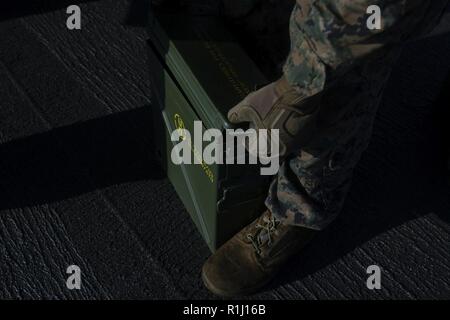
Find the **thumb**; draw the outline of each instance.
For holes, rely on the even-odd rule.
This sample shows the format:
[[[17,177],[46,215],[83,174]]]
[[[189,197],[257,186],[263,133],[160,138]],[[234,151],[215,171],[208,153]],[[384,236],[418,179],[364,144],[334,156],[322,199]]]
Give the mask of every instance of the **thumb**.
[[[253,117],[252,116],[253,112],[254,114],[254,110],[251,106],[244,104],[238,104],[238,105],[229,110],[228,115],[227,114],[228,119],[231,123],[236,124],[244,122],[252,122]]]

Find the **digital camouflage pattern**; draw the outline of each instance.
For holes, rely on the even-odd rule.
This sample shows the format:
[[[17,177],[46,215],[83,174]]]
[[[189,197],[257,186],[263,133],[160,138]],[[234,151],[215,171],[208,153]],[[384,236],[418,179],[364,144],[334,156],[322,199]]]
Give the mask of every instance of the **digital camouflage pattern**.
[[[349,188],[353,170],[367,146],[371,135],[373,123],[381,95],[392,65],[400,53],[400,44],[430,31],[437,23],[449,0],[298,0],[290,20],[291,50],[284,67],[284,73],[289,82],[303,95],[310,96],[320,93],[323,97],[317,108],[317,117],[320,127],[311,140],[297,152],[285,160],[277,177],[272,183],[266,202],[267,207],[280,219],[288,223],[319,230],[327,226],[340,211]],[[366,23],[369,16],[366,12],[369,5],[377,5],[381,8],[382,30],[368,30]]]

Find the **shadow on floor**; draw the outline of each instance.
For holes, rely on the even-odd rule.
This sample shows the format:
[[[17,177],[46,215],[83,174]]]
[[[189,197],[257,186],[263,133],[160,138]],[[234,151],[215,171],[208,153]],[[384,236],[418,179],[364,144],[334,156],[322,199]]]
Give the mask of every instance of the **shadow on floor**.
[[[154,159],[152,140],[152,123],[150,106],[147,106],[68,126],[55,129],[48,132],[17,140],[0,145],[0,209],[19,208],[26,206],[42,204],[64,199],[104,187],[125,182],[147,179],[158,179],[164,176],[162,169]]]
[[[441,144],[442,150],[444,150],[444,158],[448,160],[446,161],[447,175],[447,184],[450,185],[450,127],[448,124],[450,117],[450,110],[449,106],[450,100],[450,72],[445,82],[444,83],[441,94],[439,97],[435,106],[434,118],[434,122],[437,129],[441,138],[440,142]],[[450,222],[450,219],[446,221]]]

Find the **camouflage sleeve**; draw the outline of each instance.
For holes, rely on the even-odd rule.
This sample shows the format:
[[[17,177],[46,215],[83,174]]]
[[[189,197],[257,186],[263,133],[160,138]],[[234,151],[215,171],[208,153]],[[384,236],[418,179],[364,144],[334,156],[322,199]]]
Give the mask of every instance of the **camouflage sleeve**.
[[[442,11],[442,4],[448,0],[298,0],[290,21],[291,45],[291,51],[286,62],[284,70],[289,82],[309,96],[321,91],[325,85],[327,68],[334,70],[338,68],[344,70],[349,67],[356,61],[364,58],[377,50],[406,40],[413,35],[419,34],[424,29],[421,21],[426,21],[433,6],[435,12]],[[367,12],[368,6],[377,5],[381,10],[381,29],[370,30],[367,26],[367,19],[371,16]]]

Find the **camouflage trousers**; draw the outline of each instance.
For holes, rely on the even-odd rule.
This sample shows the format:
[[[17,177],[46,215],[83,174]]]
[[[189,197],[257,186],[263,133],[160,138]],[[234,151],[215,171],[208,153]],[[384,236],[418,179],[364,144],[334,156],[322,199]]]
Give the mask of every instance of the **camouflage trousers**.
[[[281,166],[278,175],[272,183],[265,204],[277,218],[289,224],[320,230],[326,227],[340,212],[351,183],[352,173],[368,144],[371,136],[373,124],[384,86],[388,80],[392,64],[396,61],[400,51],[400,47],[390,46],[364,59],[341,75],[332,75],[333,71],[327,71],[327,78],[335,78],[334,84],[323,90],[318,119],[322,123],[321,130],[315,134],[313,139],[299,150],[288,157]],[[292,85],[317,82],[317,86],[326,81],[320,77],[320,73],[311,75],[311,63],[315,63],[314,52],[309,52],[304,33],[299,29],[295,11],[300,9],[298,5],[292,14],[290,27],[291,39],[291,51],[284,68],[284,74]],[[298,0],[300,4],[305,0]]]

